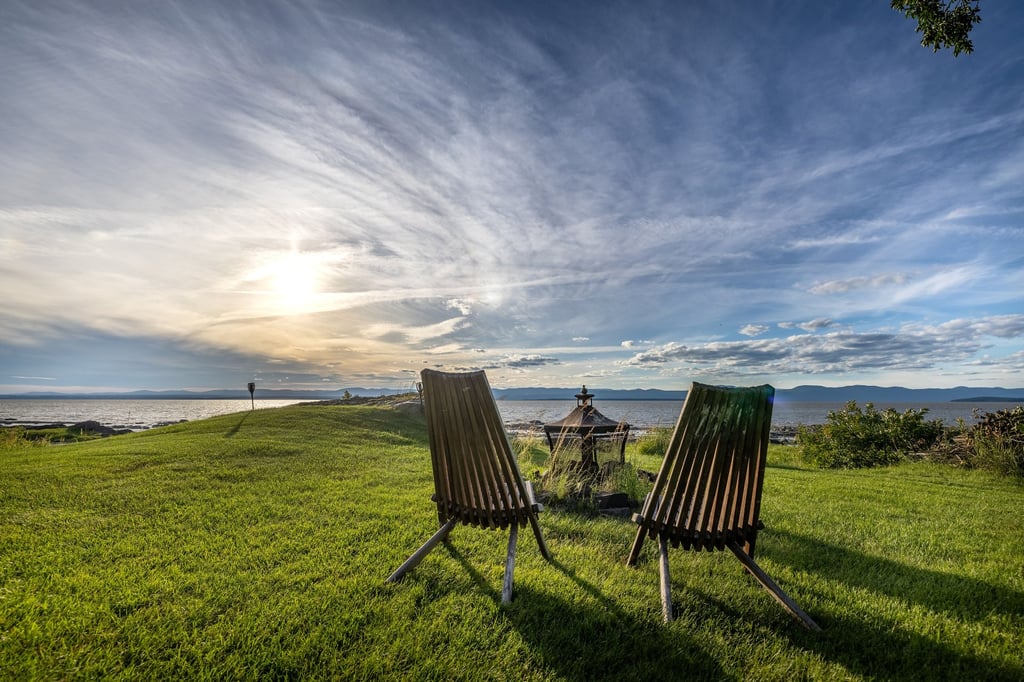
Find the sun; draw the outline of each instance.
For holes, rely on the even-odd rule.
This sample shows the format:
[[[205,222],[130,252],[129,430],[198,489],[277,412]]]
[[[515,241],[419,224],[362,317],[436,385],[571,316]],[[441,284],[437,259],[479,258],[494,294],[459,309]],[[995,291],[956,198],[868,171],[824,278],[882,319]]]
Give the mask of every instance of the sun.
[[[292,313],[308,311],[313,307],[321,290],[322,266],[313,255],[296,251],[292,251],[267,260],[250,275],[251,279],[260,283],[259,290],[264,294],[264,304],[272,310],[282,313]]]
[[[269,280],[270,288],[278,298],[292,302],[305,302],[317,293],[318,287],[316,268],[309,262],[298,254],[290,254],[271,267]]]
[[[251,304],[264,315],[290,315],[314,312],[321,306],[328,295],[324,288],[329,286],[332,259],[329,255],[316,251],[304,251],[294,248],[260,254],[254,258],[255,262],[240,275],[238,282],[251,297]]]

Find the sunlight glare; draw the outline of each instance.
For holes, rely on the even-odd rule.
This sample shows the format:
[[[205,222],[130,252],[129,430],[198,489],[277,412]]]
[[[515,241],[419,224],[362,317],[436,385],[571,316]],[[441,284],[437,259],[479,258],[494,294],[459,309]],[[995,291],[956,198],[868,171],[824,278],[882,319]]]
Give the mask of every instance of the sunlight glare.
[[[309,296],[316,292],[316,277],[314,269],[307,263],[303,263],[301,258],[293,254],[280,263],[275,269],[272,276],[272,287],[279,296],[289,299],[301,299]]]

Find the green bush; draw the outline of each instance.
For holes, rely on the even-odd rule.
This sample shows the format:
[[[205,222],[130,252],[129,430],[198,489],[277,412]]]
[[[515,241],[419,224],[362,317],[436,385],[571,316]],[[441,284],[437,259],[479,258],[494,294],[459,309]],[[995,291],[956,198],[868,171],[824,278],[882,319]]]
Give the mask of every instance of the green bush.
[[[861,409],[855,401],[849,401],[842,410],[829,412],[827,423],[818,427],[800,427],[796,442],[801,446],[804,459],[822,468],[860,468],[891,465],[905,458],[908,454],[929,450],[942,436],[944,431],[941,420],[925,420],[926,409],[909,409],[902,413],[890,408],[878,412],[870,401]]]
[[[986,414],[980,417],[981,421],[972,428],[970,434],[970,441],[973,451],[970,461],[972,467],[992,471],[998,474],[1024,480],[1024,406],[1019,405],[1014,408]]]

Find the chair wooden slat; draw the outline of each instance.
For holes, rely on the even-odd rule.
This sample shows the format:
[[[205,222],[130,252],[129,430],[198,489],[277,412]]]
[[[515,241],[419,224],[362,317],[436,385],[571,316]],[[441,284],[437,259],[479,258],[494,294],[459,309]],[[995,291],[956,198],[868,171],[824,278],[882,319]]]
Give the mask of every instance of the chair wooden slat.
[[[717,387],[694,383],[690,388],[651,492],[634,520],[639,526],[627,563],[635,566],[645,537],[657,539],[659,544],[663,609],[666,620],[672,619],[666,554],[669,546],[700,551],[731,550],[768,591],[808,629],[820,630],[816,623],[789,598],[754,561],[754,547],[761,524],[759,516],[775,389],[768,385],[746,388]]]
[[[517,533],[511,531],[529,523],[544,557],[551,559],[537,519],[540,506],[534,502],[531,490],[522,478],[513,451],[484,372],[450,373],[424,369],[421,374],[425,417],[428,431],[434,482],[434,500],[442,528],[401,567],[388,578],[389,583],[399,580],[448,534],[455,523],[510,531],[503,601],[510,599]]]

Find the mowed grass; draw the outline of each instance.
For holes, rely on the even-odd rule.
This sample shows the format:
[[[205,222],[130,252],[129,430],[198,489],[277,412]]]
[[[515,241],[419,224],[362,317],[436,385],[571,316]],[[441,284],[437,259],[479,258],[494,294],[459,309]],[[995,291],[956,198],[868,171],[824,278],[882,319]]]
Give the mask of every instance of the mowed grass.
[[[383,581],[437,526],[423,420],[385,408],[295,406],[230,415],[91,442],[0,450],[0,679],[370,679],[1024,679],[1024,488],[989,475],[925,463],[858,472],[805,469],[791,448],[773,448],[766,477],[757,560],[825,630],[808,633],[752,581],[729,553],[671,552],[672,586],[677,620],[661,623],[655,546],[648,542],[639,569],[624,566],[635,527],[627,520],[549,509],[540,519],[555,561],[543,561],[529,530],[520,533],[513,604],[499,605],[507,534],[460,527],[399,585]],[[639,464],[656,469],[654,457]]]

